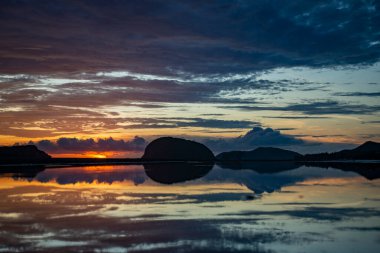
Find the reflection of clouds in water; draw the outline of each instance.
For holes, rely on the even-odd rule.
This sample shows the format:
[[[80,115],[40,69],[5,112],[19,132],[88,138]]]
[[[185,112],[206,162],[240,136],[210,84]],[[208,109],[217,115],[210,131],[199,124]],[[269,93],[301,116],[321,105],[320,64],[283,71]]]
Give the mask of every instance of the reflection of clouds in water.
[[[306,180],[312,178],[344,177],[353,177],[357,174],[344,172],[332,169],[328,170],[322,168],[310,167],[309,168],[303,167],[295,169],[268,174],[264,173],[259,173],[253,170],[246,169],[242,170],[237,170],[221,169],[217,166],[202,180],[207,181],[217,181],[222,182],[226,181],[233,182],[245,185],[249,189],[258,194],[266,192],[270,193],[272,192],[281,190],[285,186],[289,186]]]
[[[124,183],[104,184],[74,184],[38,183],[38,177],[33,181],[17,181],[14,186],[0,190],[0,210],[5,216],[0,216],[0,239],[3,243],[0,250],[13,251],[24,249],[31,251],[45,250],[56,251],[118,251],[166,252],[171,251],[192,252],[293,252],[305,247],[311,252],[357,250],[346,238],[355,236],[357,243],[366,245],[366,252],[375,252],[376,239],[379,231],[374,224],[378,224],[380,215],[377,195],[379,186],[377,181],[371,181],[370,185],[363,179],[353,181],[355,174],[334,170],[302,168],[268,175],[248,170],[237,171],[215,168],[206,176],[197,180],[175,185],[160,185],[147,180],[136,188],[133,183],[134,175],[144,175],[141,167],[134,170],[123,168],[116,171],[119,176],[127,175]],[[247,201],[247,196],[251,195],[251,190],[236,183],[256,186],[260,183],[269,189],[284,188],[283,192],[265,193],[252,201]],[[71,175],[75,176],[85,172],[61,169],[43,171],[51,178]],[[320,184],[296,184],[313,178],[326,183]],[[331,191],[332,187],[340,187],[348,199],[342,199],[337,191]],[[348,182],[335,186],[330,178],[335,178]],[[365,237],[356,236],[356,233],[366,233]],[[11,178],[1,180],[5,185]],[[299,195],[305,196],[300,201]]]
[[[361,226],[356,227],[350,226],[352,227],[339,227],[340,230],[349,230],[347,231],[351,230],[366,231],[380,231],[380,226],[376,226],[364,227],[359,227]]]
[[[294,217],[299,218],[303,218],[316,220],[321,221],[339,221],[343,219],[356,218],[362,218],[375,217],[380,216],[380,210],[375,209],[371,208],[361,208],[355,207],[355,208],[323,207],[316,207],[306,206],[301,209],[289,210],[265,211],[246,211],[238,213],[223,214],[229,216],[253,216],[257,217],[264,216],[273,216],[277,215],[282,216],[282,215]]]
[[[113,182],[132,181],[136,186],[145,182],[147,178],[144,172],[141,168],[141,166],[111,166],[115,169],[111,170],[108,169],[103,171],[101,166],[97,166],[98,169],[91,170],[87,170],[86,167],[74,167],[68,168],[48,169],[38,174],[34,179],[40,182],[46,182],[55,181],[59,184],[74,184],[79,182],[83,182],[91,184],[95,182],[100,183],[107,183],[112,184]]]
[[[358,175],[352,172],[346,172],[338,170],[313,167],[303,167],[285,170],[281,167],[277,173],[272,167],[270,173],[263,173],[264,169],[257,171],[253,169],[244,169],[240,170],[222,169],[218,166],[214,166],[212,170],[203,176],[192,173],[186,175],[187,172],[182,170],[180,174],[166,175],[160,176],[160,172],[155,172],[153,182],[156,177],[165,181],[179,182],[184,180],[183,178],[193,179],[195,180],[180,184],[189,185],[204,183],[226,182],[244,185],[249,189],[257,194],[261,194],[265,192],[269,193],[280,190],[285,186],[293,185],[309,179],[314,179],[332,177],[353,177]],[[151,173],[147,176],[146,172],[141,165],[136,165],[132,166],[113,166],[113,170],[108,169],[102,172],[100,165],[97,169],[89,170],[85,169],[86,167],[51,169],[47,169],[37,175],[34,180],[41,182],[49,182],[54,181],[62,185],[80,183],[106,183],[111,184],[115,182],[123,182],[127,181],[131,182],[135,185],[147,184],[152,184],[152,180],[148,180]],[[171,164],[170,166],[176,166]],[[199,179],[195,178],[202,177]]]
[[[142,250],[161,250],[166,253],[168,249],[186,251],[209,252],[215,251],[262,252],[267,252],[262,244],[269,243],[280,243],[293,244],[302,241],[316,240],[321,235],[315,235],[290,233],[282,229],[241,229],[245,225],[255,226],[257,221],[224,219],[219,221],[211,220],[175,220],[157,221],[135,220],[131,222],[114,218],[105,219],[92,217],[93,222],[87,217],[65,217],[59,219],[49,220],[33,235],[28,234],[26,224],[20,227],[20,231],[18,235],[13,235],[8,232],[9,237],[16,236],[26,248],[38,250],[64,246],[66,250],[76,250],[78,246],[82,246],[82,250],[106,249],[112,246],[121,248],[127,251]],[[63,221],[68,228],[64,230],[54,230]],[[48,230],[52,232],[43,232]]]

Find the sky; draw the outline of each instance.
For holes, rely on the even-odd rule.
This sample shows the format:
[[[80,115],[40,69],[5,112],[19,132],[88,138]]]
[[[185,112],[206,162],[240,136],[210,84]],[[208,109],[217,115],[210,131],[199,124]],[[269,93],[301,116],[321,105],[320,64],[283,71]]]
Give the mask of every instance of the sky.
[[[277,146],[303,153],[329,151],[352,147],[368,140],[380,141],[380,2],[371,0],[339,1],[275,1],[236,1],[130,0],[55,1],[39,0],[1,0],[0,5],[0,145],[7,145],[31,143],[55,156],[116,157],[138,157],[150,141],[160,136],[176,136],[199,141],[209,146],[215,153],[233,149],[249,150],[259,146]]]

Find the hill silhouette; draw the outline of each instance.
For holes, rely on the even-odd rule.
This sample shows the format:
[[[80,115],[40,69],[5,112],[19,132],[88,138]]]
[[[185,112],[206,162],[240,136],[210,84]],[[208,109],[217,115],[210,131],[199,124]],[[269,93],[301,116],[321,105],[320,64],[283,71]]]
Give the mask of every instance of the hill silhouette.
[[[45,162],[50,161],[51,157],[51,156],[40,150],[35,146],[33,145],[24,145],[22,146],[6,146],[0,147],[0,163],[8,163],[31,162]]]
[[[380,143],[375,142],[371,141],[368,141],[353,149],[349,150],[344,150],[337,152],[330,153],[310,154],[304,156],[304,159],[308,161],[339,160],[380,160]]]
[[[58,166],[80,166],[101,164],[105,165],[118,164],[132,164],[154,161],[208,161],[229,162],[252,161],[266,161],[275,162],[296,161],[300,163],[306,163],[323,161],[372,160],[380,160],[380,143],[369,141],[353,149],[330,153],[308,154],[304,155],[291,151],[278,148],[268,147],[262,147],[249,151],[233,151],[220,153],[215,157],[211,150],[204,145],[197,142],[179,138],[167,137],[163,137],[152,141],[146,148],[142,158],[109,158],[105,159],[91,158],[53,158],[33,145],[13,146],[0,147],[0,164],[21,164],[25,163],[48,164]],[[235,168],[240,166],[233,165]]]
[[[152,141],[146,148],[143,157],[142,155],[142,160],[148,161],[150,160],[161,161],[159,160],[174,161],[212,161],[215,159],[214,155],[211,150],[204,145],[200,143],[193,141],[183,139],[179,138],[167,137],[162,137]]]

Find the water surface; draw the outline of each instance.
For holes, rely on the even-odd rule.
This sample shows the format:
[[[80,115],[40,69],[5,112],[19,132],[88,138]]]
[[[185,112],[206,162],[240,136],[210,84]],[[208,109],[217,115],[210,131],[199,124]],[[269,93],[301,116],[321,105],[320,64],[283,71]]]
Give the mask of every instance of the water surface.
[[[131,165],[127,166],[97,166],[58,168],[54,169],[33,168],[27,173],[2,173],[0,177],[0,251],[10,252],[29,251],[76,252],[80,251],[101,252],[378,252],[380,244],[380,180],[373,177],[366,177],[350,170],[299,166],[272,166],[267,168],[263,165],[225,166],[206,166],[196,165],[188,168],[182,164],[161,164],[157,171],[154,166]],[[186,174],[177,172],[184,166]]]

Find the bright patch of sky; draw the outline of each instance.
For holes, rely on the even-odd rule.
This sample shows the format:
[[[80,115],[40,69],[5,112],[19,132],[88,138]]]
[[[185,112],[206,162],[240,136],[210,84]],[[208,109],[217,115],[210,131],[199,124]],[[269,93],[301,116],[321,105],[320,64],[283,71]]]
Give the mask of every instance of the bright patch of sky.
[[[195,75],[194,74],[178,71],[173,71],[173,76],[168,76],[148,74],[139,73],[135,73],[127,71],[112,71],[110,72],[100,72],[96,73],[96,77],[106,77],[115,78],[130,77],[135,80],[148,81],[173,81],[181,83],[213,83],[228,82],[240,80],[245,79],[250,79],[255,77],[256,73],[234,74]]]

